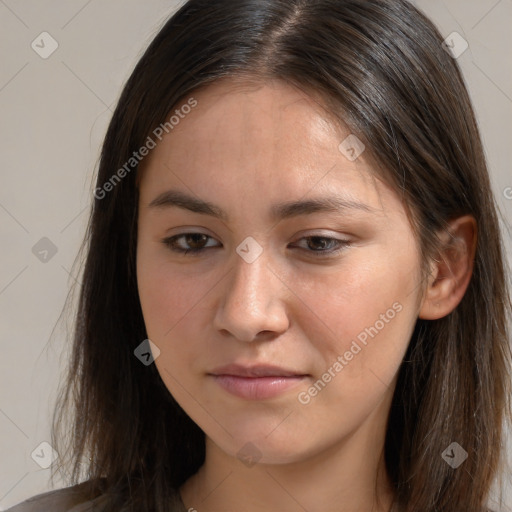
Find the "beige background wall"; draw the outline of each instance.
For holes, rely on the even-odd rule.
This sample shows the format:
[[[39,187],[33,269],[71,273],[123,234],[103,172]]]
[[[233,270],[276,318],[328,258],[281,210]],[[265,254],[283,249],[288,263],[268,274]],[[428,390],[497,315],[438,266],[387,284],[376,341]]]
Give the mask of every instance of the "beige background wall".
[[[177,2],[161,0],[0,0],[0,144],[1,150],[0,237],[0,511],[32,495],[50,489],[48,482],[49,472],[35,462],[36,456],[43,466],[49,462],[50,449],[41,443],[49,440],[49,419],[58,380],[65,363],[63,331],[55,331],[51,345],[48,340],[60,313],[69,286],[77,277],[72,265],[84,232],[92,190],[92,179],[98,156],[99,146],[121,87],[141,53],[165,18],[175,9]],[[512,0],[418,0],[414,3],[431,15],[445,37],[456,30],[470,45],[458,58],[472,95],[483,134],[497,200],[508,223],[512,218],[512,146],[511,142],[512,124]],[[509,483],[507,503],[501,510],[512,511],[512,493]],[[44,60],[40,55],[50,51],[56,43],[59,48]],[[512,254],[510,236],[506,235],[509,262]]]

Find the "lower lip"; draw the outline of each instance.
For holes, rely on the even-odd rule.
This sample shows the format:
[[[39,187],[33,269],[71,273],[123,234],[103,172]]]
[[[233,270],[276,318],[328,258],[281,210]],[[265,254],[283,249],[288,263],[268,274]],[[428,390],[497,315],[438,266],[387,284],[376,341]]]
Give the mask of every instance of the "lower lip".
[[[212,375],[216,382],[224,389],[230,393],[241,398],[252,400],[260,400],[274,397],[294,387],[304,380],[305,376],[294,376],[290,377],[278,376],[256,377],[244,377],[229,375]]]

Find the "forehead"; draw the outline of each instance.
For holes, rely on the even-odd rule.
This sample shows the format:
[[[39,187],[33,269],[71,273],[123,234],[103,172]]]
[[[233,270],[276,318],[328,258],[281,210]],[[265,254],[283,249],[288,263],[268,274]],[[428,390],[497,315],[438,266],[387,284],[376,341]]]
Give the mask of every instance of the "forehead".
[[[224,79],[198,91],[194,96],[199,103],[190,119],[189,128],[194,130],[198,140],[205,139],[220,142],[244,144],[246,150],[252,144],[263,143],[267,146],[295,142],[310,142],[320,145],[326,142],[327,135],[338,140],[347,130],[337,125],[318,97],[314,97],[284,82],[276,80],[263,83],[243,80],[228,80]]]
[[[281,81],[259,82],[243,80],[223,79],[193,92],[174,107],[178,110],[192,98],[197,102],[196,106],[179,120],[143,161],[140,169],[149,181],[161,181],[165,174],[178,173],[186,168],[188,178],[193,181],[223,179],[231,182],[249,177],[255,182],[272,180],[276,187],[285,185],[288,191],[298,181],[305,179],[309,182],[329,173],[329,179],[343,178],[345,182],[353,179],[355,170],[359,181],[374,177],[363,154],[354,162],[350,162],[339,150],[338,145],[350,135],[350,131],[332,116],[325,107],[318,95],[311,95]]]

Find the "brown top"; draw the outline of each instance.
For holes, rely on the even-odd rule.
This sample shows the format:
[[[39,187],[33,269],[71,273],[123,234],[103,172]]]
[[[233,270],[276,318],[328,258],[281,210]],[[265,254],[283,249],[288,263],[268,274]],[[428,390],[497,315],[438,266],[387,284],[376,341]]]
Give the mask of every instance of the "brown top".
[[[87,488],[88,482],[83,483],[70,487],[55,490],[34,496],[10,508],[5,512],[104,512],[105,495],[100,495],[91,500],[84,496],[84,492]],[[188,512],[181,499],[180,493],[176,493],[174,500],[170,505],[169,512]]]
[[[104,508],[105,495],[100,495],[91,500],[84,497],[88,482],[83,483],[70,487],[56,490],[37,495],[13,507],[6,510],[5,512],[111,512]],[[196,510],[192,508],[187,510],[178,491],[169,505],[169,512],[192,512]],[[482,512],[494,512],[490,509],[484,508]],[[394,505],[392,511],[396,510]]]

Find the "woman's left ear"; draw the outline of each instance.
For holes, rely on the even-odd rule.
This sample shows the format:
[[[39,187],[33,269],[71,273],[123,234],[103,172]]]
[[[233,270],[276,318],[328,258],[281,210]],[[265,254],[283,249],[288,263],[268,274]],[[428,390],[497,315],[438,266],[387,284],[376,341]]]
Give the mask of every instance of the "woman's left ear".
[[[477,226],[474,217],[469,214],[455,219],[449,223],[448,233],[444,232],[440,237],[443,243],[436,260],[431,262],[431,273],[419,313],[419,319],[434,320],[446,316],[454,310],[462,299],[470,281],[472,274],[477,241]]]

